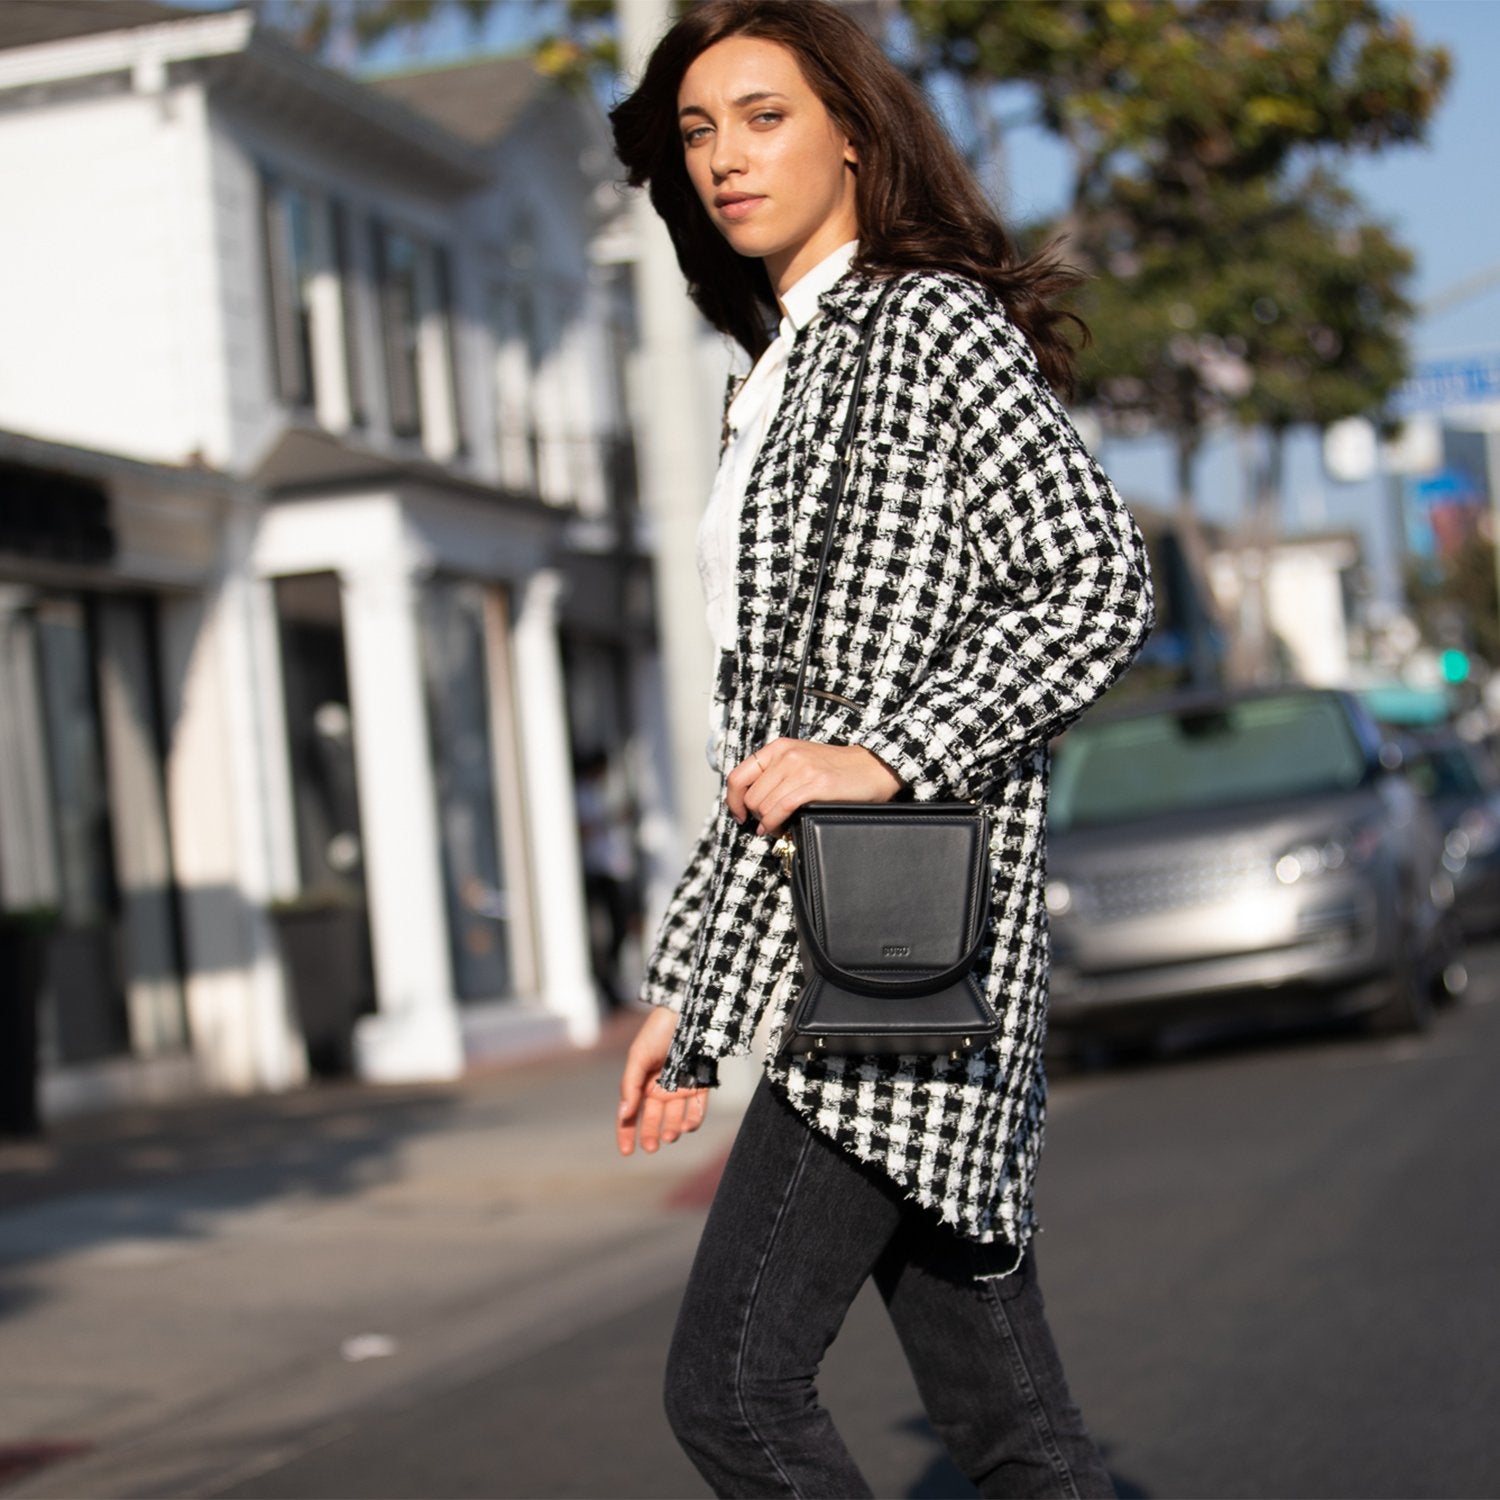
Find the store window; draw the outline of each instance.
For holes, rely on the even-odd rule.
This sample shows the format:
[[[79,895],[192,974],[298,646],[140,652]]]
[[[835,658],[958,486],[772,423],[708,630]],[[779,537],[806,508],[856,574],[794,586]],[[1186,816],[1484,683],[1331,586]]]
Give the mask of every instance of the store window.
[[[353,1071],[356,1019],[376,1008],[357,779],[356,734],[350,703],[340,584],[332,572],[278,578],[274,591],[280,639],[285,716],[301,889],[296,898],[276,903],[273,913],[284,973],[312,1071],[318,1076],[339,1076]]]
[[[435,774],[445,895],[455,990],[460,1001],[473,1002],[509,997],[522,985],[527,961],[522,900],[524,878],[514,866],[505,812],[514,792],[514,770],[509,751],[509,696],[506,676],[505,597],[499,590],[474,581],[439,577],[429,582],[422,595],[421,628],[430,742]]]
[[[356,902],[364,900],[363,855],[355,753],[339,582],[332,572],[278,578],[275,589],[300,879],[303,893]]]
[[[153,1056],[187,1045],[181,989],[181,953],[166,811],[153,601],[124,595],[103,596],[0,585],[0,696],[6,707],[0,726],[0,903],[6,911],[47,914],[50,932],[43,976],[41,1031],[43,1058],[52,1065],[88,1062],[132,1051]]]

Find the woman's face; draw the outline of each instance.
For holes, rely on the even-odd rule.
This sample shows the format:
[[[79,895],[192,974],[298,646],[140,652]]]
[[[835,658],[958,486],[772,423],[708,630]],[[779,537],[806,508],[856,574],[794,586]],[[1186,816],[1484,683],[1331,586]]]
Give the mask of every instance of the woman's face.
[[[803,77],[793,53],[779,43],[750,37],[731,37],[701,52],[684,75],[677,98],[687,172],[712,222],[739,254],[763,259],[778,296],[834,249],[857,236],[853,145]]]

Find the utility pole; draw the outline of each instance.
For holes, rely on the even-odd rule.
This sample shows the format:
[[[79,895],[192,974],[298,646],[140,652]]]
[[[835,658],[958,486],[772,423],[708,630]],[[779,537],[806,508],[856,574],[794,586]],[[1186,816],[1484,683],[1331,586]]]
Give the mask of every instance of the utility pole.
[[[690,301],[667,231],[642,191],[634,201],[635,279],[641,340],[640,363],[644,399],[638,401],[642,499],[654,536],[656,618],[663,666],[671,762],[670,781],[679,848],[672,863],[680,870],[698,827],[719,791],[705,756],[715,661],[697,577],[696,530],[713,481],[713,417],[716,409],[704,401],[698,348],[702,323]],[[628,78],[637,80],[652,47],[672,22],[670,0],[617,0],[622,60]]]

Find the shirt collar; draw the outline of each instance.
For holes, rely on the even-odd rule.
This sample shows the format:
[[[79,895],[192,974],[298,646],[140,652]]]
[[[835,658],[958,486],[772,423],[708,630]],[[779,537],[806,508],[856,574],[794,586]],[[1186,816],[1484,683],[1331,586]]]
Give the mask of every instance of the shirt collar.
[[[836,249],[808,271],[781,296],[785,312],[783,327],[789,324],[792,330],[800,331],[819,314],[819,299],[844,276],[859,248],[858,240],[851,240]]]

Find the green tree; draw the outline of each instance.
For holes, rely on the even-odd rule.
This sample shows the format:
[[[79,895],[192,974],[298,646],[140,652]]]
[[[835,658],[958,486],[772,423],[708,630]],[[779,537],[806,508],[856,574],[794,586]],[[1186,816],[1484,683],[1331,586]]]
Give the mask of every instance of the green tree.
[[[1500,590],[1497,586],[1496,546],[1488,536],[1478,535],[1469,538],[1447,559],[1415,561],[1409,566],[1406,579],[1407,595],[1429,646],[1459,645],[1476,653],[1491,670],[1500,669]]]

